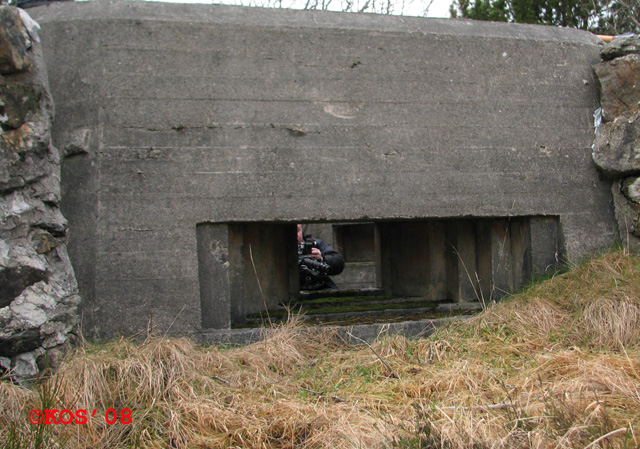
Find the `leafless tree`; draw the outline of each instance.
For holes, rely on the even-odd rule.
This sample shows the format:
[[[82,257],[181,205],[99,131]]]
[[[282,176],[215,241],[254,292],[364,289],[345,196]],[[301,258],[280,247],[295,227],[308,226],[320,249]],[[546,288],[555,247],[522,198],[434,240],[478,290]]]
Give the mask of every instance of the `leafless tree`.
[[[236,0],[235,4],[247,6],[312,10],[335,11],[362,13],[390,14],[397,15],[404,15],[410,11],[418,11],[419,15],[426,16],[435,0]]]

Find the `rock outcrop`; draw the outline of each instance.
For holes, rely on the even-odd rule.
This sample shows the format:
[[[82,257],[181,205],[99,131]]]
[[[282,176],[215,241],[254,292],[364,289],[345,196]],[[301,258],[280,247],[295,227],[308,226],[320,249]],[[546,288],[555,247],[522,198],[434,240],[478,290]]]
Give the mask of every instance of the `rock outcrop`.
[[[596,136],[593,149],[593,157],[595,162],[605,175],[614,180],[612,190],[620,237],[623,243],[636,252],[640,252],[640,67],[640,36],[628,36],[615,39],[601,50],[602,62],[593,67],[599,85],[601,100],[601,123],[597,123]]]
[[[38,25],[22,10],[8,6],[0,6],[0,293],[0,373],[7,370],[12,378],[19,381],[31,378],[47,367],[55,367],[75,336],[78,320],[77,306],[79,302],[78,287],[66,248],[66,221],[60,211],[60,162],[57,149],[52,145],[50,135],[53,106],[48,90],[47,76],[37,36]]]

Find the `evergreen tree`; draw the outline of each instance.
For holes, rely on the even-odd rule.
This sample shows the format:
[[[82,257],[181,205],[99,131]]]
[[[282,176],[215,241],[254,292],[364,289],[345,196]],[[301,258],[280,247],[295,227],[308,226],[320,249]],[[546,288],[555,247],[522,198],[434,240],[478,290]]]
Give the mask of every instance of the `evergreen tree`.
[[[452,18],[460,17],[478,20],[501,21],[559,26],[576,28],[604,34],[640,33],[640,0],[455,0],[450,9]]]

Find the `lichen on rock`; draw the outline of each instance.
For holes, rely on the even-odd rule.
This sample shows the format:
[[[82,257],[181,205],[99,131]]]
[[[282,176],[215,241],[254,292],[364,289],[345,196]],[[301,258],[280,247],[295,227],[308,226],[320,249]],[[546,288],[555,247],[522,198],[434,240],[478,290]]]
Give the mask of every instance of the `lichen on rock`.
[[[594,71],[599,88],[603,122],[597,127],[593,150],[593,159],[604,175],[613,180],[612,193],[620,240],[631,250],[640,252],[640,38],[636,36],[615,38],[601,50],[602,62],[594,66]]]
[[[60,160],[57,149],[51,143],[51,128],[53,105],[49,94],[46,71],[38,42],[31,35],[29,30],[37,27],[24,11],[8,6],[0,6],[0,160],[0,373],[7,371],[10,377],[21,382],[37,375],[40,370],[59,362],[70,341],[74,339],[78,322],[78,286],[66,249],[66,222],[59,208],[60,194]]]

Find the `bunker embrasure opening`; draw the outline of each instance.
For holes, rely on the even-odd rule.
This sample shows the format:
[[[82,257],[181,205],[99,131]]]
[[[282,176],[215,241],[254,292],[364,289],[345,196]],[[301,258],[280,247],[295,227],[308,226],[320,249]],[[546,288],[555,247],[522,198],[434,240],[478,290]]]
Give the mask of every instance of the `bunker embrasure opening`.
[[[310,323],[351,324],[376,321],[414,320],[475,310],[522,287],[532,279],[556,270],[563,256],[558,216],[534,216],[530,217],[431,219],[364,222],[301,223],[304,236],[339,253],[345,264],[339,274],[329,276],[336,288],[304,288],[300,268],[300,257],[295,223],[248,223],[202,224],[197,227],[202,320],[204,329],[255,326],[285,320],[294,312]]]

